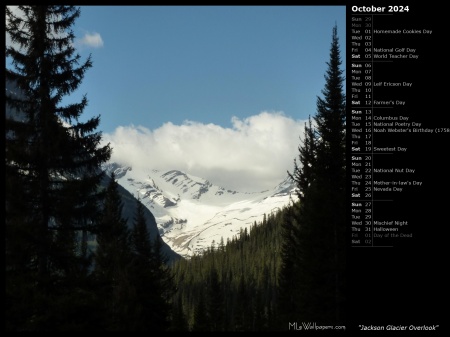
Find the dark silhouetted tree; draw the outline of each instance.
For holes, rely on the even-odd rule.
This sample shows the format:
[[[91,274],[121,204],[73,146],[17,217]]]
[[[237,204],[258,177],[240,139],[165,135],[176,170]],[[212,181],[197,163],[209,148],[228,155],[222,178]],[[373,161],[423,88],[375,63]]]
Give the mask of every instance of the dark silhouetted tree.
[[[172,310],[172,315],[171,324],[169,330],[175,332],[185,332],[189,331],[189,327],[188,325],[187,318],[184,312],[183,307],[182,297],[180,295],[178,299],[174,304]]]
[[[8,330],[48,330],[81,329],[90,320],[85,320],[90,296],[87,286],[87,275],[90,262],[86,245],[81,243],[87,232],[92,232],[98,219],[98,209],[102,196],[98,188],[103,175],[100,165],[110,159],[110,145],[100,147],[101,134],[95,131],[100,121],[99,116],[80,123],[79,118],[88,102],[85,95],[79,103],[62,105],[63,98],[78,89],[86,71],[92,66],[90,57],[79,66],[80,55],[75,54],[72,28],[81,11],[74,6],[50,5],[6,7],[6,33],[13,43],[6,46],[6,81],[15,89],[6,94],[7,115],[5,119],[6,139],[5,166],[7,183],[5,196],[6,206],[5,222],[6,228],[6,318]]]
[[[156,309],[153,312],[158,323],[157,328],[160,331],[165,331],[169,329],[171,322],[170,323],[171,311],[173,306],[172,299],[176,289],[172,272],[168,263],[168,257],[163,253],[162,248],[163,241],[159,235],[156,235],[152,243],[153,253],[153,264],[152,269],[155,275],[154,296],[154,305]]]
[[[137,203],[132,232],[132,241],[133,258],[132,271],[130,276],[135,287],[137,296],[135,306],[138,311],[133,318],[136,322],[136,326],[132,329],[142,331],[165,331],[170,327],[171,306],[170,300],[172,295],[172,290],[171,275],[166,265],[167,261],[162,257],[161,248],[161,241],[157,235],[155,244],[152,244],[144,213],[144,206],[138,198]]]
[[[219,280],[219,276],[215,267],[212,267],[210,271],[209,283],[207,288],[208,310],[209,313],[211,330],[214,331],[223,331],[224,327],[224,296],[221,283]]]
[[[343,321],[345,317],[344,307],[345,297],[345,170],[345,152],[346,136],[345,132],[346,114],[345,95],[343,91],[343,80],[336,25],[333,29],[330,57],[325,77],[326,81],[325,87],[322,91],[323,98],[317,97],[317,113],[314,117],[315,126],[309,120],[309,125],[305,126],[305,135],[303,144],[299,148],[300,165],[294,164],[294,172],[290,175],[299,189],[299,202],[292,207],[290,216],[285,221],[283,235],[282,271],[280,275],[280,299],[279,304],[281,328],[288,329],[288,321],[312,321],[332,324]]]
[[[200,332],[211,331],[210,321],[208,315],[206,304],[205,294],[201,293],[200,292],[197,304],[194,311],[194,323],[192,329],[192,331],[196,332]]]
[[[134,322],[133,318],[134,314],[134,305],[133,301],[136,297],[136,289],[132,283],[131,274],[131,265],[132,257],[130,231],[127,226],[127,220],[122,218],[122,212],[123,204],[118,189],[118,185],[113,172],[111,178],[107,187],[105,201],[102,215],[103,215],[96,234],[97,247],[95,253],[95,276],[98,283],[98,290],[100,305],[104,314],[103,328],[106,330],[119,331],[124,331],[131,330]]]

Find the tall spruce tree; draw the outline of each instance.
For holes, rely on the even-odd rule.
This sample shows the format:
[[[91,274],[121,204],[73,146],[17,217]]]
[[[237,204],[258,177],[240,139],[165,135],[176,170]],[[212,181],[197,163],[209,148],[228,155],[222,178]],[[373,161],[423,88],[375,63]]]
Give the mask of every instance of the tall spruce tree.
[[[138,295],[135,302],[135,306],[138,310],[133,318],[137,322],[133,329],[143,331],[163,331],[167,330],[169,326],[170,312],[169,296],[172,297],[171,288],[171,276],[166,268],[164,260],[160,256],[161,245],[157,244],[153,245],[150,236],[144,214],[144,206],[138,197],[136,205],[136,211],[131,236],[132,240],[133,260],[131,279]]]
[[[194,310],[194,320],[192,328],[193,333],[194,332],[207,332],[211,331],[211,321],[210,321],[207,309],[205,295],[204,293],[200,293],[198,299],[197,303]]]
[[[139,331],[150,331],[154,328],[155,322],[153,318],[152,311],[154,308],[151,298],[153,291],[149,291],[154,283],[154,275],[152,267],[153,254],[149,234],[145,220],[143,206],[139,198],[136,203],[136,208],[131,236],[132,262],[130,274],[134,286],[136,290],[136,297],[134,301],[134,307],[135,313],[133,319],[134,323],[129,329]]]
[[[172,314],[171,325],[169,329],[169,331],[178,332],[185,332],[189,331],[189,328],[186,316],[183,309],[183,303],[182,298],[180,295],[177,300],[173,302]]]
[[[123,203],[118,190],[118,185],[113,172],[107,188],[102,217],[97,230],[96,235],[97,247],[95,253],[95,276],[97,281],[100,304],[104,313],[103,329],[115,331],[124,331],[131,330],[133,325],[135,290],[131,277],[131,263],[132,259],[131,242],[131,236],[130,231],[127,225],[127,220],[122,217],[122,213]]]
[[[75,53],[72,28],[81,11],[73,6],[54,5],[50,6],[28,6],[6,7],[6,33],[13,43],[6,46],[6,81],[16,88],[16,94],[6,95],[7,115],[5,119],[6,143],[5,161],[6,179],[6,264],[7,328],[13,330],[52,330],[68,328],[74,329],[78,322],[73,312],[79,310],[81,318],[86,311],[81,302],[81,308],[70,306],[69,295],[81,299],[86,292],[82,288],[86,274],[88,261],[80,241],[81,234],[91,231],[96,224],[101,194],[97,190],[103,174],[99,167],[110,158],[110,145],[100,147],[101,133],[95,131],[101,121],[99,116],[80,123],[79,118],[88,102],[85,95],[79,103],[63,105],[61,100],[78,88],[86,72],[92,65],[90,57],[79,66],[80,56]],[[69,323],[68,316],[69,310],[72,316]]]
[[[170,321],[172,314],[173,303],[172,300],[176,290],[176,286],[174,283],[174,277],[168,263],[169,261],[167,255],[162,250],[162,246],[163,242],[160,236],[156,235],[152,243],[153,253],[153,268],[156,284],[155,282],[154,295],[153,293],[155,310],[153,312],[158,323],[155,330],[162,331],[167,331],[170,327]]]
[[[210,270],[209,281],[206,287],[207,295],[207,307],[210,319],[210,326],[212,331],[223,331],[224,327],[224,304],[225,306],[224,296],[221,283],[219,279],[218,273],[216,267],[213,265]]]
[[[343,91],[343,81],[337,27],[334,25],[328,67],[325,75],[326,83],[322,92],[323,98],[317,97],[317,113],[314,117],[315,125],[310,122],[305,128],[304,142],[299,148],[300,166],[295,161],[294,172],[290,175],[299,189],[299,201],[292,208],[290,216],[285,222],[283,234],[282,269],[280,276],[280,299],[279,304],[281,328],[287,330],[289,322],[308,321],[327,324],[331,324],[344,321],[345,317],[344,305],[345,301],[345,177],[346,112],[345,95]]]

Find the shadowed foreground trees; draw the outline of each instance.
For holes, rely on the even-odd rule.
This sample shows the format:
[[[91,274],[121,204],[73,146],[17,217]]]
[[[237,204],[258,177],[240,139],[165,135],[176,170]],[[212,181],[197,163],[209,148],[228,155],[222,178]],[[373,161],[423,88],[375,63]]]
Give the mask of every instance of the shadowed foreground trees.
[[[139,199],[137,201],[132,230],[127,227],[127,221],[121,217],[123,204],[118,191],[118,185],[113,172],[107,188],[102,220],[97,233],[97,241],[98,245],[95,254],[95,264],[94,275],[99,297],[99,305],[102,311],[102,330],[115,331],[164,331],[169,328],[171,313],[171,298],[174,290],[170,271],[166,260],[161,251],[160,239],[158,235],[152,244],[143,212],[143,206]]]
[[[290,176],[297,184],[300,201],[294,205],[285,223],[283,232],[282,269],[280,276],[280,320],[281,328],[288,329],[288,322],[317,322],[325,325],[344,322],[345,316],[345,224],[346,134],[346,108],[338,38],[336,25],[333,30],[328,69],[325,76],[326,84],[322,92],[323,98],[317,97],[317,114],[313,117],[315,124],[310,121],[305,127],[304,141],[299,148],[299,165],[294,160],[294,171]]]
[[[80,56],[75,53],[71,28],[81,11],[73,6],[18,6],[14,12],[6,7],[6,34],[10,36],[12,44],[6,47],[7,66],[5,70],[6,80],[15,90],[6,95],[5,141],[6,149],[5,155],[6,185],[5,195],[6,257],[6,327],[11,330],[49,330],[80,329],[89,321],[86,316],[91,296],[89,289],[88,272],[90,261],[85,241],[97,222],[102,194],[97,188],[104,174],[100,169],[101,164],[110,159],[110,145],[100,146],[101,134],[95,131],[99,124],[99,116],[82,123],[78,120],[87,104],[86,96],[78,103],[61,105],[62,98],[78,89],[85,73],[92,66],[90,57],[78,67]]]

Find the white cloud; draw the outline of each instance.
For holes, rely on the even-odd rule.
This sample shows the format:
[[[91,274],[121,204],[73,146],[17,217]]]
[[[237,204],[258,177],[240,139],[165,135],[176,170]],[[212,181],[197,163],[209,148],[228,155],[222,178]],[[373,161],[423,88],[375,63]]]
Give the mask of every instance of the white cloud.
[[[287,176],[287,171],[292,171],[294,158],[298,157],[299,136],[303,134],[305,121],[297,120],[287,117],[282,112],[263,112],[242,120],[236,117],[232,117],[232,128],[226,128],[216,125],[187,121],[181,125],[175,125],[170,122],[153,131],[141,126],[124,126],[118,127],[113,134],[103,134],[103,141],[111,143],[113,150],[111,161],[129,165],[135,169],[148,171],[152,169],[168,170],[177,169],[207,179],[212,183],[227,188],[244,192],[254,192],[273,188]]]
[[[86,32],[83,37],[77,40],[77,45],[82,46],[86,46],[90,47],[97,48],[103,47],[104,44],[102,38],[100,34],[95,32],[93,33]]]

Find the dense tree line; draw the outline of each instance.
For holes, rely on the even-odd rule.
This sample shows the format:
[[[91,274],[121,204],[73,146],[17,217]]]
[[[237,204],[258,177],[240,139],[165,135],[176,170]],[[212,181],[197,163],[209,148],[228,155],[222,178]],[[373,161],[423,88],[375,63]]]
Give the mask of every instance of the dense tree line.
[[[265,216],[262,222],[253,224],[249,230],[243,230],[236,236],[224,244],[223,240],[213,245],[200,255],[195,255],[188,259],[183,259],[175,262],[172,269],[177,290],[173,302],[179,307],[174,311],[182,313],[185,321],[184,326],[193,331],[261,331],[275,328],[273,324],[276,311],[278,275],[281,263],[280,253],[281,245],[281,227],[285,210]]]
[[[299,201],[271,214],[230,240],[215,243],[202,254],[170,265],[161,250],[162,241],[158,234],[152,241],[143,213],[144,207],[138,198],[131,229],[123,215],[123,205],[114,173],[105,188],[101,183],[106,177],[100,166],[109,160],[112,150],[109,145],[100,146],[101,133],[95,131],[101,121],[99,116],[82,123],[78,120],[87,104],[86,95],[80,102],[62,106],[62,98],[78,89],[86,71],[92,66],[90,57],[78,67],[80,56],[75,53],[71,28],[81,11],[73,6],[53,5],[49,6],[18,6],[19,16],[6,7],[6,32],[14,43],[6,48],[7,66],[5,70],[6,80],[16,88],[6,94],[5,143],[5,169],[6,177],[5,200],[5,326],[7,331],[245,331],[286,330],[289,322],[315,321],[327,325],[345,320],[345,121],[345,96],[342,91],[342,76],[336,27],[334,27],[323,98],[317,98],[317,113],[305,127],[304,137],[299,148],[299,163],[294,159],[294,171],[290,175],[297,185]]]

